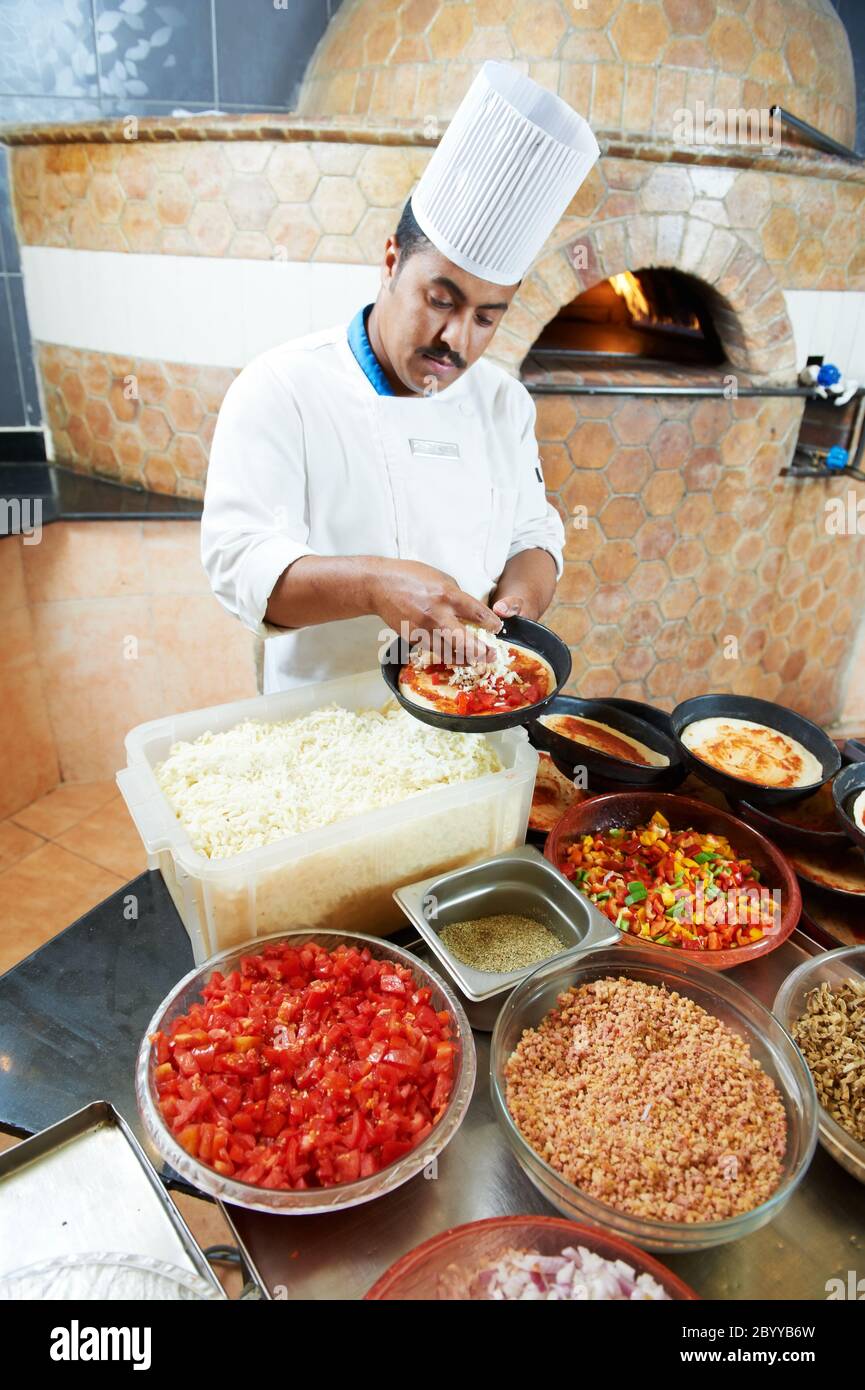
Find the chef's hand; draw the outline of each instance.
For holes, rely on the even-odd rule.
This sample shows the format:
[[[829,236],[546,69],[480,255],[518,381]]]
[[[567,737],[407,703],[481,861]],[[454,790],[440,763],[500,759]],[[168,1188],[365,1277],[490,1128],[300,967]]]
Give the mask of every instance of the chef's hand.
[[[388,627],[400,633],[404,622],[411,630],[428,632],[432,638],[432,655],[447,659],[447,642],[452,643],[451,651],[457,654],[464,652],[466,662],[473,662],[485,656],[485,644],[464,627],[469,623],[495,634],[501,627],[500,618],[487,606],[462,590],[451,576],[431,566],[416,561],[376,559],[370,567],[370,609],[379,616]]]

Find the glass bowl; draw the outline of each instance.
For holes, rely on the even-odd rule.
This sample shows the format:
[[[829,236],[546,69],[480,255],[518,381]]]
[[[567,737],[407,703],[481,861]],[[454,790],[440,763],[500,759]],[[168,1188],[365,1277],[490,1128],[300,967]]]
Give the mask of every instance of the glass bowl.
[[[726,977],[680,957],[676,962],[659,960],[658,953],[614,946],[575,952],[537,970],[517,987],[504,1005],[493,1035],[491,1054],[491,1088],[494,1111],[505,1136],[521,1167],[546,1199],[567,1216],[607,1229],[640,1247],[665,1253],[684,1252],[711,1248],[750,1234],[774,1218],[789,1200],[807,1170],[817,1143],[817,1100],[811,1076],[801,1054],[777,1019],[751,995]],[[623,977],[669,988],[687,996],[747,1041],[751,1053],[778,1087],[786,1111],[788,1141],[779,1186],[765,1202],[747,1213],[715,1222],[681,1223],[635,1216],[619,1210],[578,1189],[539,1156],[518,1130],[506,1105],[505,1066],[525,1030],[537,1026],[551,1010],[564,990],[606,977]]]
[[[146,1133],[162,1159],[191,1184],[210,1196],[248,1209],[294,1215],[340,1210],[374,1199],[398,1187],[421,1171],[451,1141],[466,1113],[475,1083],[476,1059],[472,1033],[463,1008],[448,985],[415,956],[388,941],[364,935],[327,931],[294,930],[256,938],[217,954],[185,976],[158,1007],[145,1032],[136,1063],[136,1098]],[[410,969],[419,985],[432,990],[431,1006],[435,1011],[448,1010],[453,1017],[457,1047],[455,1077],[449,1104],[425,1142],[372,1175],[354,1182],[304,1190],[262,1188],[221,1175],[182,1148],[161,1115],[154,1085],[155,1064],[150,1036],[158,1031],[167,1031],[177,1016],[186,1013],[216,969],[228,975],[246,955],[258,954],[265,946],[285,942],[299,945],[310,941],[331,950],[340,944],[369,950],[374,959],[392,961]]]
[[[777,927],[766,931],[763,937],[745,946],[714,951],[688,952],[677,946],[651,942],[622,931],[620,940],[623,946],[650,952],[673,965],[681,959],[696,960],[706,968],[722,971],[746,964],[775,950],[789,937],[799,921],[802,906],[800,889],[795,874],[784,855],[764,836],[743,821],[711,804],[678,794],[640,791],[628,791],[599,796],[569,807],[548,837],[544,851],[546,857],[559,869],[564,860],[567,847],[582,834],[593,834],[617,827],[632,829],[649,821],[654,811],[661,811],[674,831],[687,829],[726,837],[734,849],[748,858],[759,869],[761,887],[781,893],[781,915]]]
[[[443,1232],[422,1243],[396,1261],[365,1295],[366,1300],[412,1301],[437,1299],[439,1278],[451,1264],[474,1268],[482,1261],[493,1261],[510,1248],[529,1248],[547,1256],[557,1255],[568,1246],[584,1246],[608,1261],[623,1260],[638,1274],[647,1273],[661,1285],[673,1301],[698,1299],[698,1295],[664,1266],[640,1250],[610,1234],[557,1217],[512,1215],[475,1221]]]
[[[782,984],[774,1001],[774,1013],[787,1031],[792,1033],[793,1025],[804,1012],[806,997],[813,989],[825,981],[836,987],[851,977],[865,981],[865,946],[853,946],[830,951],[815,957],[796,968]],[[825,1110],[818,1100],[818,1123],[820,1143],[835,1160],[860,1182],[865,1182],[865,1143],[856,1140]]]

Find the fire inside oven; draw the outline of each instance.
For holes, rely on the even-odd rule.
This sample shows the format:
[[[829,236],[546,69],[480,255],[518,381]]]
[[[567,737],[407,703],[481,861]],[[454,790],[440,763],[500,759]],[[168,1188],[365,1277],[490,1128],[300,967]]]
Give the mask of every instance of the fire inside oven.
[[[532,354],[544,368],[551,369],[559,358],[563,366],[596,361],[609,365],[634,363],[715,366],[724,361],[724,352],[713,322],[707,292],[698,280],[681,272],[667,269],[643,269],[636,272],[626,271],[603,281],[576,297],[547,325],[533,346]]]

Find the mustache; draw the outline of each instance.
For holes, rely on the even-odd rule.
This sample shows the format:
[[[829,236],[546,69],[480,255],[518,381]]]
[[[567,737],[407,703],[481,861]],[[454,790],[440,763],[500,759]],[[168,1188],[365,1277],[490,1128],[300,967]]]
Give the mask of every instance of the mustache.
[[[448,362],[457,369],[465,369],[466,363],[460,354],[449,351],[442,352],[436,348],[428,348],[419,350],[422,355],[426,355],[440,362]]]

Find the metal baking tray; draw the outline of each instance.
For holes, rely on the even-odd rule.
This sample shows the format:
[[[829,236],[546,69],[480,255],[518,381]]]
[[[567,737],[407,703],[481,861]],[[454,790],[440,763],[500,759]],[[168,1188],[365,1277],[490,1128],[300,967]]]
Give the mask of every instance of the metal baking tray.
[[[223,1288],[128,1126],[109,1102],[96,1101],[0,1155],[0,1278],[29,1266],[59,1257],[106,1251],[150,1257],[199,1275],[222,1298]]]
[[[465,868],[431,877],[394,891],[394,897],[465,997],[471,1001],[483,1001],[512,989],[542,962],[508,972],[487,972],[470,967],[451,953],[442,941],[439,933],[446,925],[466,919],[508,913],[526,916],[548,927],[562,942],[562,951],[611,943],[619,939],[619,933],[610,920],[585,897],[534,847],[522,846]]]

